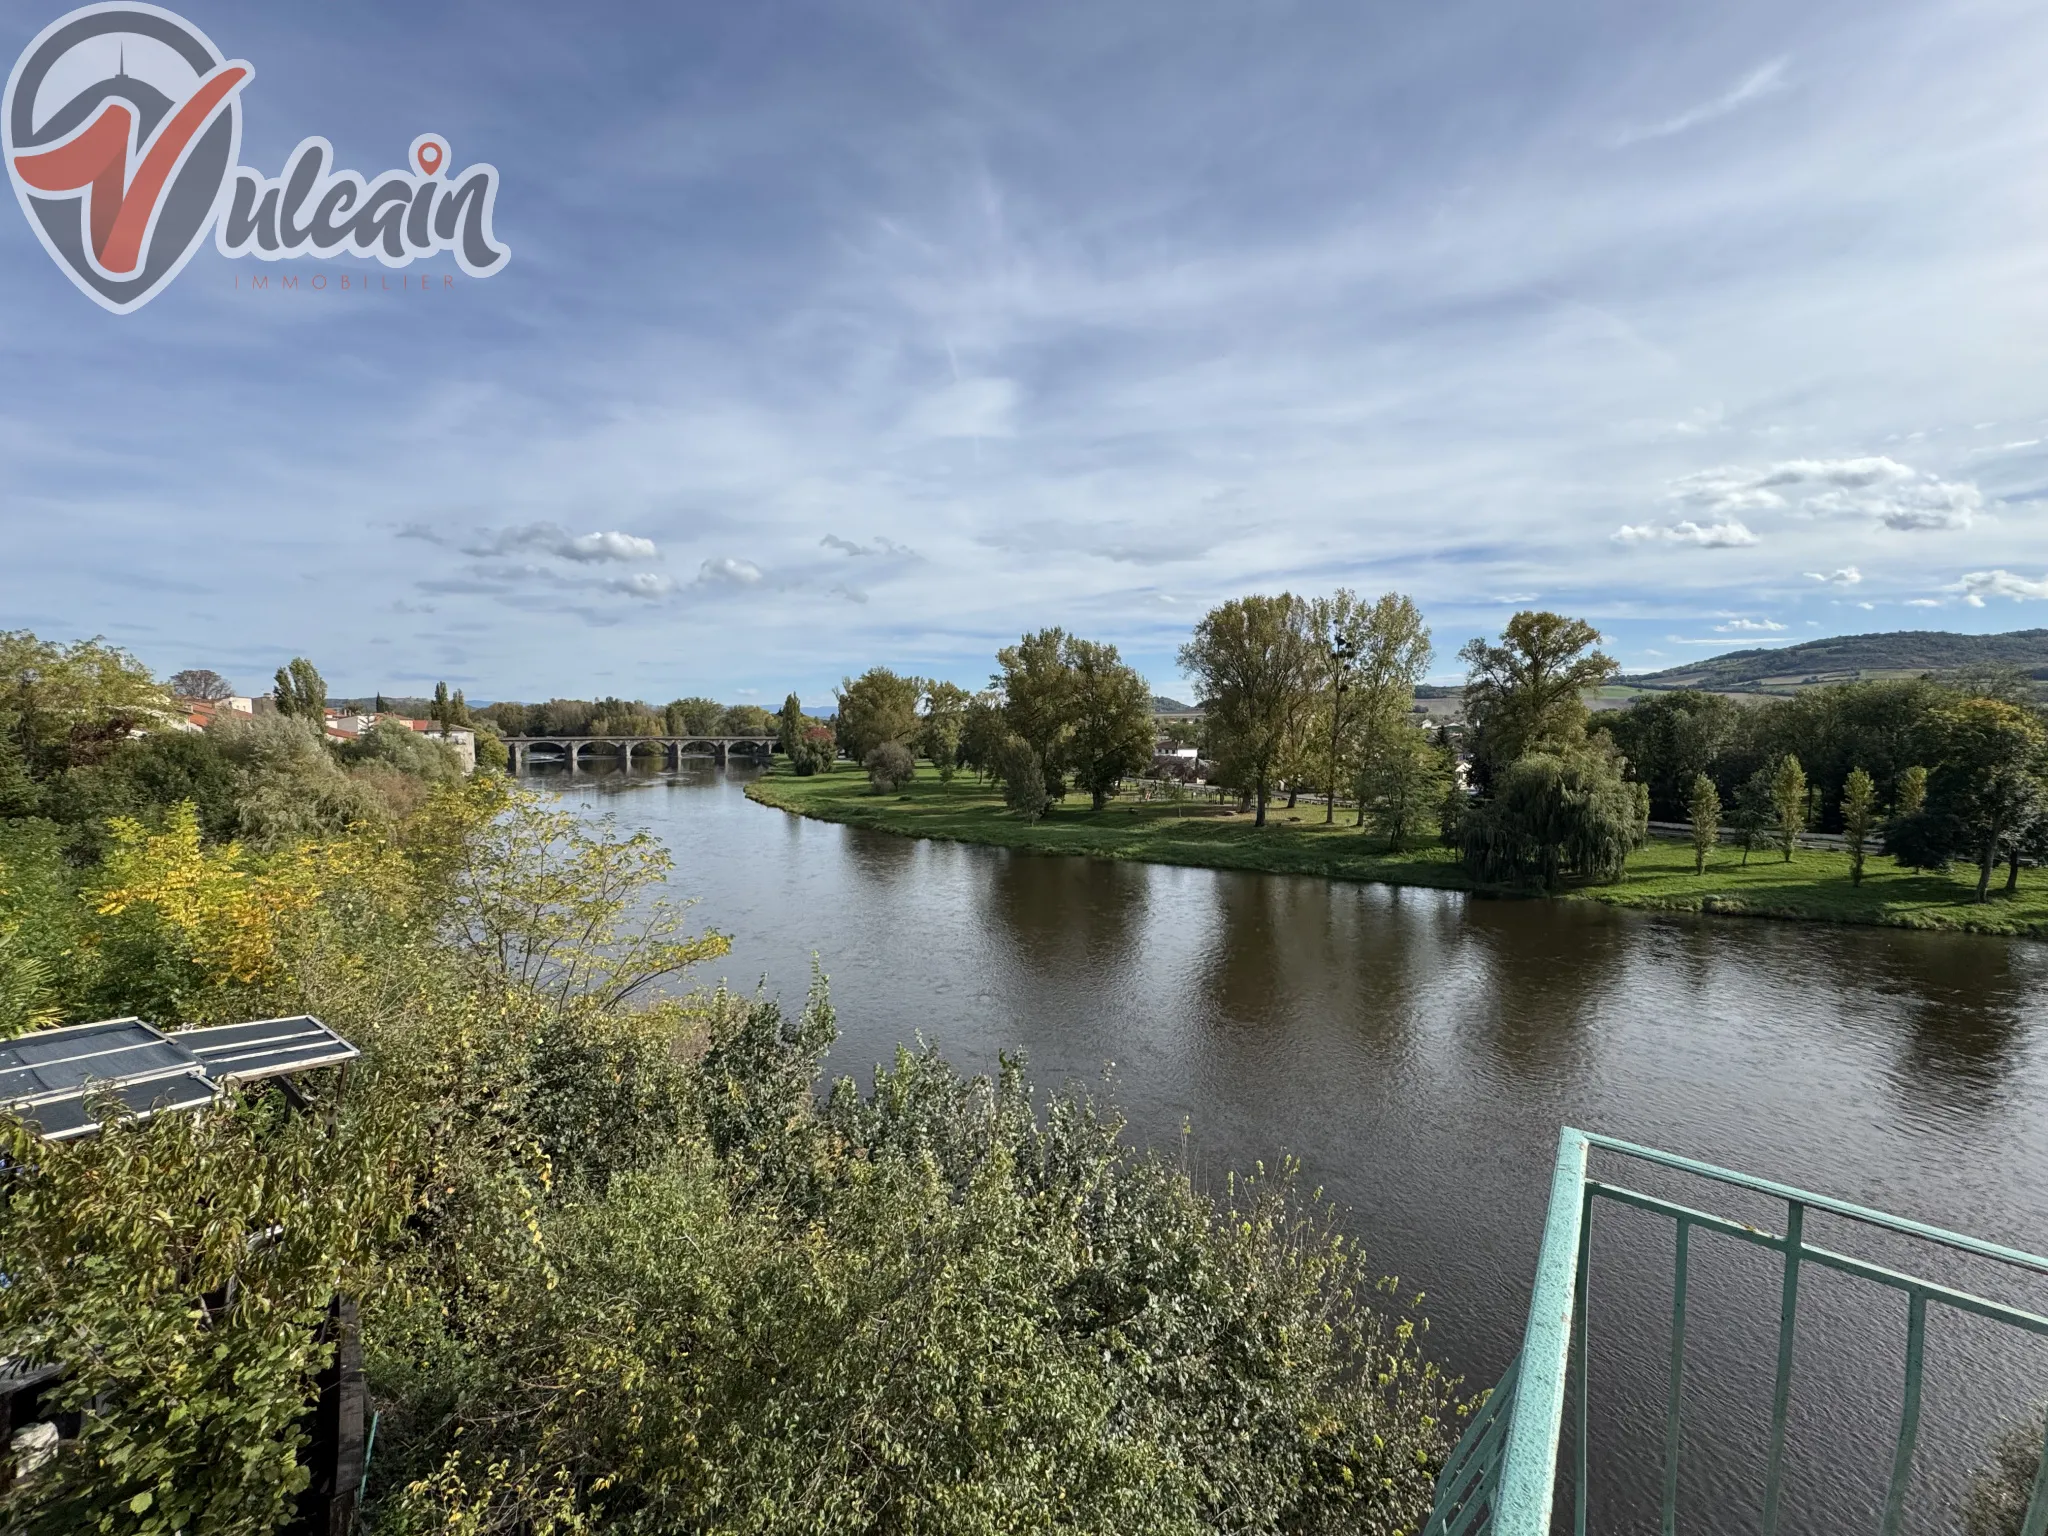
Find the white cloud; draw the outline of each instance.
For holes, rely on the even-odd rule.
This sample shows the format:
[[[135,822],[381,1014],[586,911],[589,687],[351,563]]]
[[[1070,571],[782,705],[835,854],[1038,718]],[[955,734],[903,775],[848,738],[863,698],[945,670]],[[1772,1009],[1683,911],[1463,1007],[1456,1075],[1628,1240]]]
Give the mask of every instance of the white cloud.
[[[594,531],[556,543],[550,551],[568,559],[582,563],[609,561],[629,562],[659,559],[659,550],[653,540],[619,531]]]
[[[1672,484],[1672,499],[1715,515],[1743,512],[1795,510],[1810,516],[1864,518],[1901,531],[1968,528],[1983,508],[1983,494],[1973,482],[1947,482],[1883,456],[1789,460],[1755,471],[1726,466],[1685,476]]]
[[[398,536],[458,549],[464,554],[487,559],[523,553],[541,553],[581,564],[650,561],[660,559],[659,547],[650,539],[619,531],[597,531],[575,536],[555,522],[542,521],[499,529],[478,529],[461,542],[425,524],[415,523],[401,528]]]
[[[698,579],[701,584],[717,584],[746,587],[759,584],[763,578],[761,570],[751,562],[730,557],[707,559],[701,565]]]
[[[1943,606],[1939,600],[1922,598],[1909,600],[1904,605],[1919,608],[1933,608]]]
[[[1731,518],[1720,522],[1705,525],[1689,519],[1667,526],[1648,524],[1622,526],[1612,536],[1613,540],[1626,544],[1661,542],[1711,548],[1741,547],[1758,544],[1759,538],[1739,520]]]
[[[631,596],[651,600],[663,597],[675,590],[675,581],[665,574],[651,573],[636,573],[630,576],[615,579],[606,583],[607,588]]]
[[[1783,75],[1789,59],[1782,56],[1759,67],[1718,96],[1656,123],[1625,129],[1614,137],[1613,144],[1618,148],[1644,141],[1676,135],[1733,113],[1746,104],[1783,88]]]
[[[1850,565],[1838,569],[1830,573],[1814,572],[1810,571],[1803,573],[1807,579],[1826,584],[1841,586],[1852,586],[1860,583],[1862,579],[1861,573],[1857,567]]]
[[[1715,626],[1717,633],[1768,633],[1784,631],[1786,625],[1770,620],[1753,620],[1741,617],[1736,617],[1723,624]]]
[[[2048,599],[2048,575],[2039,580],[2031,580],[2003,569],[1968,573],[1945,590],[1962,592],[1965,602],[1974,607],[1983,607],[1986,597],[1996,597],[2014,600]]]

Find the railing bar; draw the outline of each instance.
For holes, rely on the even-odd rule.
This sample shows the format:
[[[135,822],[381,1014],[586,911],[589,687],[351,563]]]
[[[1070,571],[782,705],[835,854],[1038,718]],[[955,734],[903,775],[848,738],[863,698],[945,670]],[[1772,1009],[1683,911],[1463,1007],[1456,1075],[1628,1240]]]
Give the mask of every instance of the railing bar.
[[[1682,1390],[1689,1260],[1689,1235],[1692,1224],[1689,1218],[1680,1215],[1676,1223],[1675,1268],[1672,1333],[1661,1526],[1662,1536],[1675,1536],[1681,1429]]]
[[[2012,1307],[1816,1245],[1802,1245],[1802,1262],[1816,1263],[1909,1293],[1924,1292],[1933,1301],[2036,1333],[2048,1334],[2048,1317]],[[1783,1252],[1786,1242],[1782,1236],[1622,1187],[1588,1181],[1595,1194],[1651,1212],[1681,1218],[1697,1226],[1777,1252]]]
[[[1496,1452],[1507,1431],[1508,1417],[1504,1414],[1491,1423],[1469,1470],[1469,1486],[1454,1490],[1449,1497],[1439,1501],[1439,1507],[1455,1506],[1456,1515],[1447,1515],[1441,1529],[1445,1536],[1463,1536],[1481,1512],[1490,1510],[1494,1506],[1499,1463]]]
[[[1520,1381],[1504,1447],[1492,1528],[1502,1536],[1547,1536],[1550,1527],[1572,1319],[1573,1267],[1585,1197],[1587,1142],[1584,1133],[1568,1126],[1561,1130],[1544,1233],[1525,1332]]]
[[[1784,1245],[1785,1260],[1781,1290],[1781,1317],[1772,1409],[1771,1430],[1761,1531],[1763,1536],[1775,1536],[1779,1515],[1796,1327],[1798,1285],[1805,1207],[1795,1199],[1787,1201],[1787,1229]]]
[[[1909,1304],[1903,1407],[1886,1504],[1881,1536],[1897,1536],[1901,1526],[1920,1416],[1927,1297],[1923,1293],[1914,1293]]]
[[[1496,1458],[1490,1454],[1497,1448],[1505,1431],[1508,1416],[1504,1405],[1512,1402],[1511,1390],[1517,1367],[1513,1365],[1460,1444],[1460,1450],[1453,1453],[1454,1462],[1469,1441],[1471,1449],[1454,1469],[1449,1463],[1440,1478],[1450,1477],[1449,1483],[1441,1487],[1432,1516],[1432,1529],[1442,1531],[1451,1511],[1469,1498],[1477,1497],[1477,1489],[1495,1469]]]
[[[1583,1195],[1574,1286],[1574,1340],[1577,1358],[1576,1484],[1574,1494],[1576,1536],[1586,1536],[1589,1487],[1589,1322],[1591,1195],[1589,1190]]]
[[[1489,1452],[1495,1448],[1505,1431],[1506,1414],[1492,1416],[1482,1427],[1481,1438],[1469,1460],[1459,1467],[1439,1499],[1439,1509],[1457,1505],[1491,1470]]]
[[[1953,1248],[2048,1274],[2048,1258],[1814,1193],[1613,1138],[1584,1132],[1587,1144],[1736,1187],[1745,1188],[1814,1209],[1824,1210],[1872,1225],[1933,1241]]]

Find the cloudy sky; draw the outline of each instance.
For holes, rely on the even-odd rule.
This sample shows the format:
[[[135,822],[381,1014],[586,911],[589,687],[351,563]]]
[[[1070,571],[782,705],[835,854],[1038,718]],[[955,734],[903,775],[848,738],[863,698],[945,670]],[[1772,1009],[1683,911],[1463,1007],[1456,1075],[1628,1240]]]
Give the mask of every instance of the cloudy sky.
[[[2048,623],[2048,11],[2037,4],[1763,3],[1366,6],[1186,0],[1147,4],[352,5],[342,10],[185,0],[180,11],[257,72],[245,93],[242,163],[274,176],[302,136],[328,136],[340,162],[374,177],[429,129],[503,173],[495,224],[513,259],[496,277],[382,292],[343,258],[324,293],[251,293],[258,264],[203,251],[160,298],[127,318],[94,309],[57,270],[14,209],[0,215],[0,627],[111,636],[161,669],[210,664],[250,688],[293,653],[313,657],[338,691],[414,691],[444,677],[475,699],[599,693],[823,702],[840,675],[876,663],[978,683],[997,644],[1045,623],[1116,641],[1162,691],[1177,692],[1173,652],[1208,603],[1253,590],[1410,592],[1434,624],[1442,675],[1461,641],[1534,604],[1590,617],[1629,667],[1649,669],[1740,645],[1903,626],[1993,631]],[[5,0],[0,51],[8,59],[62,8]]]

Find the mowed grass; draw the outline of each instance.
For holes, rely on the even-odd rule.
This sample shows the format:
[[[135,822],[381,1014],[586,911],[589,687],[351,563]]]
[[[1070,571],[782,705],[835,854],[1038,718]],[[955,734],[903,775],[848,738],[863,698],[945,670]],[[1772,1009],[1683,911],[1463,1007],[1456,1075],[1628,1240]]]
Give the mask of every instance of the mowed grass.
[[[964,773],[942,786],[927,767],[901,792],[878,796],[851,765],[827,775],[800,778],[779,766],[747,788],[750,799],[796,814],[903,835],[1005,847],[1023,851],[1510,894],[1474,882],[1432,834],[1397,854],[1380,838],[1349,827],[1341,811],[1335,826],[1325,826],[1322,806],[1269,807],[1267,827],[1256,828],[1253,817],[1206,804],[1118,798],[1098,814],[1077,794],[1035,824],[1007,812],[997,791]],[[1710,858],[1705,875],[1695,875],[1690,844],[1655,838],[1632,857],[1622,883],[1569,888],[1558,896],[1637,908],[2048,937],[2048,872],[2024,868],[2016,897],[2002,894],[2004,870],[1995,875],[1991,902],[1975,903],[1973,868],[1933,874],[1902,870],[1882,856],[1867,857],[1862,885],[1851,884],[1846,853],[1799,849],[1788,864],[1775,849],[1752,852],[1745,867],[1739,850],[1723,847]]]

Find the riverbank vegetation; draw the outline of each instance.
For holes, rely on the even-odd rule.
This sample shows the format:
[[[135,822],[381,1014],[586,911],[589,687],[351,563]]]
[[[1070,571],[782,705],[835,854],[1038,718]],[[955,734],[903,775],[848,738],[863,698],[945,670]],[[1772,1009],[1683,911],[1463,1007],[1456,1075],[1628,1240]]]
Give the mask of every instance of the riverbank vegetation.
[[[1422,1321],[1285,1167],[1200,1188],[1177,1159],[1131,1146],[1111,1106],[1080,1091],[1034,1096],[1020,1059],[990,1078],[963,1078],[933,1049],[901,1050],[865,1091],[848,1078],[817,1092],[836,1026],[822,979],[804,1006],[685,989],[691,967],[727,949],[656,895],[672,866],[658,841],[573,817],[489,770],[467,779],[396,760],[379,768],[417,782],[402,795],[357,775],[299,719],[277,716],[244,761],[207,736],[158,729],[162,693],[131,657],[12,638],[30,663],[0,676],[0,765],[13,798],[0,818],[0,1036],[129,1012],[164,1026],[312,1012],[364,1050],[346,1082],[306,1081],[306,1113],[255,1090],[206,1115],[113,1121],[100,1135],[52,1145],[0,1110],[0,1355],[69,1366],[52,1406],[79,1416],[54,1460],[0,1486],[0,1528],[34,1534],[276,1530],[291,1516],[313,1380],[335,1348],[316,1328],[334,1292],[358,1299],[377,1436],[364,1529],[374,1533],[759,1532],[1414,1532],[1467,1405],[1425,1354]]]
[[[1416,689],[1432,658],[1431,636],[1412,600],[1395,592],[1368,603],[1342,589],[1327,598],[1258,595],[1221,603],[1199,621],[1178,659],[1203,699],[1196,758],[1175,755],[1149,716],[1150,692],[1114,649],[1048,628],[997,652],[998,670],[980,695],[877,667],[845,682],[834,727],[841,750],[866,767],[875,794],[897,792],[914,776],[913,752],[929,758],[944,784],[961,765],[1000,788],[1003,807],[1027,829],[1064,801],[1069,781],[1089,791],[1094,816],[1134,774],[1234,791],[1256,830],[1267,829],[1269,803],[1284,792],[1290,819],[1304,792],[1320,799],[1327,838],[1284,837],[1268,852],[1214,828],[1192,840],[1171,816],[1075,836],[1008,831],[956,796],[967,820],[948,835],[1027,848],[1067,843],[1115,856],[1288,870],[1449,883],[1442,855],[1410,850],[1418,834],[1454,848],[1468,889],[1579,891],[1619,902],[2036,932],[2022,868],[2048,863],[2048,727],[2019,680],[1988,675],[1847,684],[1749,706],[1701,693],[1670,693],[1595,717],[1586,704],[1618,670],[1588,622],[1534,609],[1513,615],[1496,641],[1477,637],[1458,652],[1467,669],[1462,719],[1430,732],[1415,716]],[[1750,874],[1750,855],[1769,845],[1787,866],[1816,830],[1844,844],[1843,879],[1860,888],[1874,846],[1924,879],[1886,881],[1866,899],[1826,890],[1831,862],[1808,859],[1799,879]],[[1691,888],[1649,890],[1667,874],[1645,848],[1656,818],[1687,826],[1694,849]],[[771,785],[762,797],[839,820],[906,821],[900,811],[867,813],[827,787],[794,796]],[[1959,898],[1950,865],[1966,864],[1974,876],[1963,897],[1986,911],[1935,917]],[[1742,853],[1737,893],[1712,853],[1731,832]],[[798,771],[813,777],[830,769],[809,723]],[[1339,802],[1354,811],[1348,840],[1336,831]],[[1993,875],[2003,865],[2002,911],[1993,913]]]
[[[1458,851],[1432,840],[1392,847],[1391,838],[1325,822],[1320,804],[1273,809],[1264,828],[1231,792],[1220,796],[1175,784],[1134,782],[1099,813],[1082,803],[1052,807],[1043,817],[1028,821],[1007,809],[1001,787],[963,775],[946,785],[925,774],[887,795],[876,795],[864,776],[847,772],[800,779],[780,766],[746,790],[756,802],[813,818],[914,837],[988,845],[1022,851],[1516,895],[1527,887],[1488,885],[1465,869]],[[1862,882],[1853,882],[1848,852],[1802,845],[1789,862],[1777,857],[1746,857],[1739,844],[1718,842],[1699,852],[1688,836],[1651,837],[1631,854],[1623,877],[1615,883],[1565,886],[1556,895],[1639,909],[1769,917],[2048,938],[2048,873],[2028,868],[2015,895],[1980,906],[1973,901],[1975,871],[1918,871],[1871,859]]]

